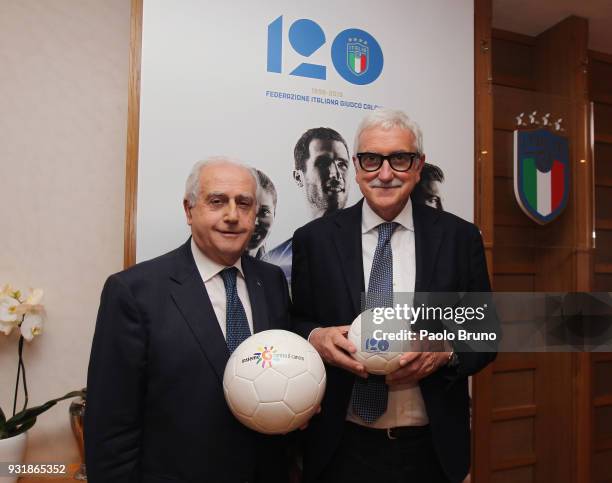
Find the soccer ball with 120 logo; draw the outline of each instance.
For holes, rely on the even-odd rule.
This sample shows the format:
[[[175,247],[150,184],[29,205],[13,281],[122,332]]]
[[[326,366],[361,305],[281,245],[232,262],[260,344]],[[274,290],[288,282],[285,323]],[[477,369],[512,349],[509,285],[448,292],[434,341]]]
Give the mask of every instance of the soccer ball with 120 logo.
[[[266,434],[284,434],[302,426],[314,415],[323,397],[326,383],[326,375],[323,362],[314,347],[301,337],[291,332],[280,330],[269,330],[254,334],[239,345],[229,359],[224,373],[223,386],[226,400],[231,411],[238,420],[251,429]]]
[[[400,359],[403,353],[410,351],[410,345],[408,341],[394,341],[391,343],[379,335],[385,334],[384,326],[372,326],[372,309],[369,309],[356,317],[349,329],[348,338],[356,347],[357,351],[351,354],[355,359],[362,363],[368,373],[378,375],[386,375],[400,368]],[[362,324],[369,329],[363,330],[362,331]],[[378,331],[373,331],[372,328],[379,329]]]

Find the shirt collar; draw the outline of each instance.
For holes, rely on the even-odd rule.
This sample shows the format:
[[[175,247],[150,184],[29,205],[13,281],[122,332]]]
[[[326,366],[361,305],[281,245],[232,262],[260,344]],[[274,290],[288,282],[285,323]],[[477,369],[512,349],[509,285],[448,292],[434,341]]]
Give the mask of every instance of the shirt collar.
[[[361,226],[362,230],[362,235],[376,228],[381,224],[387,222],[373,211],[365,198],[362,207],[362,222]],[[397,223],[405,229],[412,231],[414,230],[411,199],[409,197],[407,202],[402,210],[392,221]]]
[[[197,245],[192,236],[191,241],[191,250],[197,267],[205,284],[207,282],[220,272],[227,267],[212,260],[206,255],[202,251]],[[232,266],[236,267],[243,278],[245,279],[241,263],[241,257]]]

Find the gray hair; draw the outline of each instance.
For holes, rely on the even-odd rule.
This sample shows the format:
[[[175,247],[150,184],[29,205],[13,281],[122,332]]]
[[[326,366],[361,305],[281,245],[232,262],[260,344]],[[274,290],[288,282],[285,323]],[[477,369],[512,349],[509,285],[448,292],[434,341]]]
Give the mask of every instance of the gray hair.
[[[217,164],[226,164],[246,169],[252,177],[256,187],[256,199],[259,199],[260,189],[261,189],[257,174],[255,169],[236,160],[225,156],[213,156],[203,160],[199,161],[194,164],[187,178],[185,185],[185,189],[184,200],[186,200],[191,208],[195,206],[200,192],[200,179],[202,170],[206,167]]]
[[[409,118],[403,111],[381,108],[366,115],[360,123],[355,136],[354,145],[354,155],[359,151],[359,139],[363,131],[373,128],[381,128],[384,130],[388,130],[392,128],[397,127],[411,131],[415,138],[417,151],[423,155],[423,142],[421,129],[417,123]]]

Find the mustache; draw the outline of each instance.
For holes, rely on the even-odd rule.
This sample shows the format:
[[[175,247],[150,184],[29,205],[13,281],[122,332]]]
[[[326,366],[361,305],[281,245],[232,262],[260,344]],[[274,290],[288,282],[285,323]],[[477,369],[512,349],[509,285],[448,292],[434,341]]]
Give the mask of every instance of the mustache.
[[[395,178],[388,182],[382,182],[379,178],[375,178],[367,184],[372,188],[395,188],[402,187],[404,183],[402,180]]]

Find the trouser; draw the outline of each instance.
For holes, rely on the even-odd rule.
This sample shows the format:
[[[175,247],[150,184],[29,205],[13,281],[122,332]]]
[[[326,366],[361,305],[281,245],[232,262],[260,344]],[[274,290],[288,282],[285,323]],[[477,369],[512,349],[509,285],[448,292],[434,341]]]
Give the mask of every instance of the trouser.
[[[321,483],[371,483],[377,481],[388,483],[448,483],[434,449],[429,426],[396,428],[389,430],[368,428],[347,421],[341,442],[329,465],[320,479]]]

